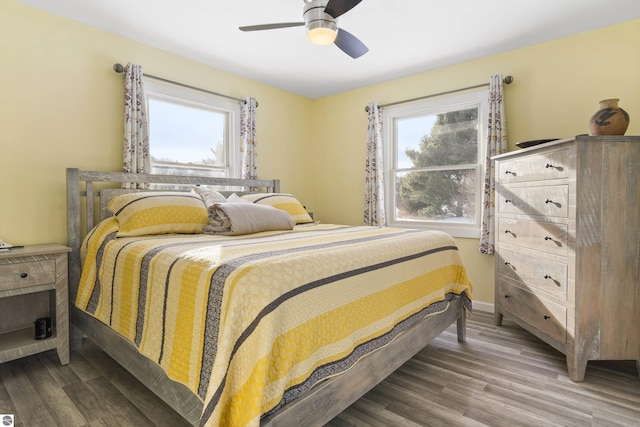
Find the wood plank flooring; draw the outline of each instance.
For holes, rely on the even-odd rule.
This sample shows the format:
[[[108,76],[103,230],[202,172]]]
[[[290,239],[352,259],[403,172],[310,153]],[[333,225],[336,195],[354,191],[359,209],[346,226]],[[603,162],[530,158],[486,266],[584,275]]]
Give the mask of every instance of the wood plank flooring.
[[[508,320],[500,327],[493,326],[493,315],[477,311],[467,320],[467,343],[457,343],[454,325],[402,367],[329,423],[326,427],[371,426],[381,427],[394,426],[412,427],[425,426],[640,426],[640,383],[634,362],[589,362],[584,383],[574,383],[567,376],[564,356]],[[71,352],[71,364],[61,367],[54,351],[0,364],[0,414],[15,414],[16,426],[104,427],[149,426],[181,427],[189,425],[123,369],[90,342],[86,340],[82,350]]]

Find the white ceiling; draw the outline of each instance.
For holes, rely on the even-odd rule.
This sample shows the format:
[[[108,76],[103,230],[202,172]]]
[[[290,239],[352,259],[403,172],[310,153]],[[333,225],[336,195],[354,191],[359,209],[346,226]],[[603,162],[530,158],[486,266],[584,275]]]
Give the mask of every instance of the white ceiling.
[[[238,26],[280,22],[302,21],[303,0],[55,0],[18,0],[21,2],[160,49],[311,98],[317,98],[529,45],[634,19],[640,18],[640,0],[365,0],[338,19],[338,25],[362,40],[371,50],[359,59],[352,59],[335,46],[314,46],[307,41],[304,26],[257,32],[240,32]],[[147,70],[152,74],[162,76],[162,70]],[[122,63],[136,60],[122,56]]]

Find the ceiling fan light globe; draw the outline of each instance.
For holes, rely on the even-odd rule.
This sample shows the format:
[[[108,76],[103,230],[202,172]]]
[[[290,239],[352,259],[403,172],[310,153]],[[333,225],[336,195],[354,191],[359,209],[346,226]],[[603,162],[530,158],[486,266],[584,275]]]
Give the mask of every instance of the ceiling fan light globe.
[[[316,45],[323,46],[331,44],[336,40],[337,32],[330,28],[319,27],[317,28],[309,29],[308,34],[308,38],[310,42]]]

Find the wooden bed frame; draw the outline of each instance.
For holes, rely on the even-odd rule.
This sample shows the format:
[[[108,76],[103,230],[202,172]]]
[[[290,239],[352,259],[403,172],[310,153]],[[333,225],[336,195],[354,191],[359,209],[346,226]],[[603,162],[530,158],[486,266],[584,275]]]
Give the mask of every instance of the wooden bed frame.
[[[459,342],[465,341],[466,313],[462,298],[453,299],[444,312],[429,316],[420,323],[399,336],[390,344],[366,356],[347,372],[324,381],[317,385],[307,394],[290,403],[261,421],[261,426],[322,426],[340,413],[417,353],[456,321]],[[108,215],[106,205],[114,186],[120,188],[122,183],[142,183],[191,186],[198,185],[216,186],[230,192],[242,193],[249,189],[270,192],[279,192],[279,180],[250,180],[206,177],[133,174],[113,172],[83,171],[70,167],[67,171],[68,243],[72,250],[69,257],[69,281],[70,301],[75,302],[81,271],[80,246],[84,237],[97,221]],[[203,405],[201,400],[185,386],[172,380],[155,363],[139,354],[135,346],[104,324],[78,309],[71,303],[71,349],[80,348],[85,335],[194,426],[199,424]],[[139,191],[121,189],[116,192]],[[99,215],[96,209],[99,205]]]

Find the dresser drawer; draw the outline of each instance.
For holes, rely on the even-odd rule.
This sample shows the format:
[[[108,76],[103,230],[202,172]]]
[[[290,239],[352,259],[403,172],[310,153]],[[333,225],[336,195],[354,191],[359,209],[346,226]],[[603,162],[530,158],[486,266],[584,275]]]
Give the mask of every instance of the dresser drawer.
[[[500,305],[503,311],[511,314],[525,321],[541,331],[562,343],[566,343],[566,329],[567,319],[566,308],[561,305],[518,287],[503,280],[499,280],[499,291]]]
[[[56,275],[55,261],[51,259],[32,261],[28,262],[7,264],[0,265],[0,290],[5,290],[38,285],[49,284],[54,284],[56,280]]]
[[[497,210],[501,213],[550,216],[568,218],[568,185],[553,185],[549,186],[522,187],[512,188],[498,187],[498,203]]]
[[[497,178],[499,183],[510,183],[566,178],[569,176],[568,162],[568,149],[556,151],[537,155],[528,156],[517,159],[498,162]]]
[[[501,248],[498,255],[498,264],[497,269],[499,274],[521,283],[530,288],[534,288],[566,301],[567,297],[567,291],[568,269],[567,264],[556,262],[543,258],[520,253],[506,249]]]
[[[518,220],[506,218],[498,218],[498,240],[501,242],[512,244],[557,255],[567,256],[568,252],[567,238],[568,230],[568,226],[563,224],[525,220]]]

